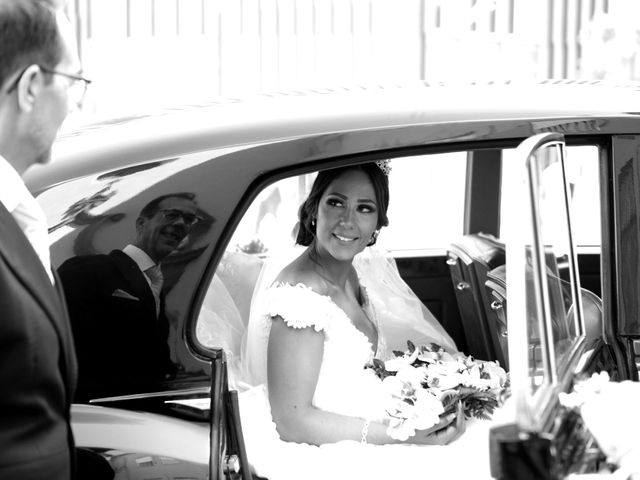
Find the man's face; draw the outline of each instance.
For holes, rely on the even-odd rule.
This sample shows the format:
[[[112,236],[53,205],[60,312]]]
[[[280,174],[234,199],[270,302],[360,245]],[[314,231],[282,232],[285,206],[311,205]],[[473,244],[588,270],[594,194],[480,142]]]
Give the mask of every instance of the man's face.
[[[196,215],[197,209],[196,204],[190,200],[178,197],[170,197],[162,200],[159,205],[158,211],[150,218],[140,217],[136,221],[137,237],[135,245],[145,251],[155,262],[159,262],[176,249],[192,229],[187,221]]]
[[[30,139],[34,149],[34,163],[46,163],[50,161],[51,155],[51,148],[60,127],[69,112],[69,88],[73,80],[60,75],[51,75],[48,82],[44,85],[32,112],[32,118],[30,124]],[[56,66],[46,66],[57,71],[72,74],[78,74],[81,70],[73,28],[65,15],[61,12],[56,16],[62,44],[62,55],[61,60]]]

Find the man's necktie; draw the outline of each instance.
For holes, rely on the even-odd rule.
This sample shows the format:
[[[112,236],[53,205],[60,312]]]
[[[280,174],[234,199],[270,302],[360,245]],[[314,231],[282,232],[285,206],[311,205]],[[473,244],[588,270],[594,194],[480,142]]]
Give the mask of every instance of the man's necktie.
[[[163,281],[163,277],[160,265],[157,264],[149,268],[144,272],[150,280],[150,287],[154,296],[156,307],[156,316],[159,315],[160,307],[160,294],[162,287]]]

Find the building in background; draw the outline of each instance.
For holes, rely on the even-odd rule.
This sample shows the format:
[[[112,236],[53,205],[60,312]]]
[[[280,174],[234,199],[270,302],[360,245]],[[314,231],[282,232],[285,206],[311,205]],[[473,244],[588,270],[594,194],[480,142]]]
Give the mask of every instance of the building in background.
[[[68,11],[75,20],[82,59],[87,75],[94,80],[81,115],[82,120],[117,116],[180,104],[205,102],[218,97],[232,98],[267,92],[335,88],[345,85],[394,84],[420,80],[430,82],[477,82],[555,78],[632,80],[640,76],[636,58],[639,28],[631,22],[640,16],[634,0],[383,0],[68,0]]]

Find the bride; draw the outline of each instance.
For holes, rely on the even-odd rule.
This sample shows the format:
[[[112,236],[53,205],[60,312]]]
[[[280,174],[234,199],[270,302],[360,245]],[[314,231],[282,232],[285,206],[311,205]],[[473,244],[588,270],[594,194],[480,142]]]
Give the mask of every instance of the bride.
[[[372,248],[382,227],[388,225],[387,210],[389,201],[388,166],[384,163],[369,163],[320,172],[299,212],[299,226],[296,243],[306,248],[271,280],[266,274],[263,280],[270,284],[265,290],[257,286],[241,361],[243,381],[255,386],[240,394],[241,418],[249,460],[257,474],[275,480],[286,478],[388,478],[402,475],[464,477],[488,477],[488,422],[471,421],[466,434],[464,414],[442,414],[439,423],[402,441],[387,434],[390,417],[385,408],[388,395],[373,370],[364,368],[376,358],[386,360],[393,349],[404,349],[409,338],[415,343],[436,342],[452,353],[456,351],[455,343],[399,276],[394,263]]]

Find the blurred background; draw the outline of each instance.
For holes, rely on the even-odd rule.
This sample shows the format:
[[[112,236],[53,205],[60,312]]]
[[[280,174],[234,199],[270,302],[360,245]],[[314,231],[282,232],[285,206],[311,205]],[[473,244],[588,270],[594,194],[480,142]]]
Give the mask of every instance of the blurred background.
[[[640,78],[640,61],[636,61],[640,44],[640,0],[67,0],[66,8],[76,27],[77,38],[86,76],[93,80],[82,110],[74,114],[70,124],[118,117],[175,105],[206,102],[221,97],[234,98],[267,92],[335,89],[341,86],[401,84],[416,81],[439,83],[509,81],[533,81],[551,78],[584,81],[603,79],[619,82]]]

